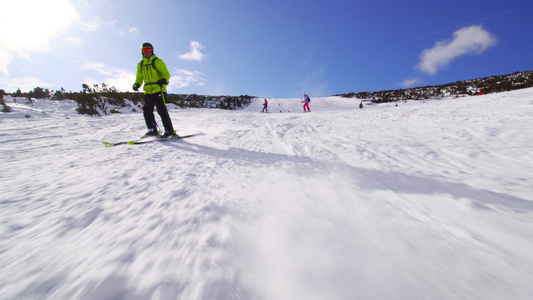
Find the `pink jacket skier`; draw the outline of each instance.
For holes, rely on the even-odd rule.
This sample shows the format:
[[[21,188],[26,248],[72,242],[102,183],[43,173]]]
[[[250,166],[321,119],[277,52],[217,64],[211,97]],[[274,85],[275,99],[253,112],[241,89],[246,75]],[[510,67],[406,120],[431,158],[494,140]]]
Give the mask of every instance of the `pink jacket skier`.
[[[304,103],[303,107],[305,113],[307,108],[308,113],[309,111],[310,113],[309,105],[310,99],[306,93],[304,93],[304,101],[301,101],[301,103]]]

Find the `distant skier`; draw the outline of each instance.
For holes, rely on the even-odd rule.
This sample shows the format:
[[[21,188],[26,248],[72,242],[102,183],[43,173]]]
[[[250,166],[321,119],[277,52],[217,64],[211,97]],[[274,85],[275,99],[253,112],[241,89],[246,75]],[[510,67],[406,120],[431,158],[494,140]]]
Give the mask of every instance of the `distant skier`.
[[[268,102],[266,98],[265,97],[263,105],[263,109],[262,111],[264,114],[265,110],[268,114]]]
[[[483,92],[480,88],[479,93],[479,95],[483,95]]]
[[[157,111],[160,116],[164,126],[165,130],[163,137],[170,137],[176,135],[166,106],[166,87],[170,78],[170,74],[163,60],[157,58],[153,51],[153,46],[149,43],[143,43],[141,47],[142,59],[137,66],[136,80],[133,86],[133,91],[138,91],[144,80],[144,104],[143,108],[144,116],[148,131],[144,136],[158,136],[157,126],[154,115],[154,106],[157,107]]]
[[[306,112],[306,108],[308,112],[310,112],[309,105],[310,100],[309,96],[305,93],[303,94],[304,96],[304,100],[300,102],[305,104],[303,106],[304,112]]]
[[[362,109],[364,107],[362,102],[360,102],[359,108]]]

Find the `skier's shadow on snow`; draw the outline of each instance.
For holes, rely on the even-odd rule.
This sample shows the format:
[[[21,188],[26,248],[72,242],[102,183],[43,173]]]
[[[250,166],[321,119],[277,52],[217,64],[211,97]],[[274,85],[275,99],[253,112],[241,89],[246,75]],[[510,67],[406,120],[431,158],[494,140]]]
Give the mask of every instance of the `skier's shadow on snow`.
[[[186,142],[171,145],[182,151],[187,151],[199,154],[240,161],[244,163],[256,165],[269,165],[287,163],[294,163],[294,170],[304,176],[311,176],[323,170],[335,170],[343,173],[355,183],[360,190],[387,190],[399,193],[435,195],[436,194],[446,194],[451,195],[455,198],[466,198],[471,199],[473,208],[484,210],[492,210],[486,205],[493,205],[520,213],[525,213],[533,210],[533,199],[523,199],[507,194],[493,192],[489,190],[473,187],[465,184],[425,177],[419,177],[394,171],[386,171],[360,168],[340,162],[322,161],[303,156],[297,156],[284,154],[260,152],[237,148],[230,148],[226,150],[214,148],[207,146]]]

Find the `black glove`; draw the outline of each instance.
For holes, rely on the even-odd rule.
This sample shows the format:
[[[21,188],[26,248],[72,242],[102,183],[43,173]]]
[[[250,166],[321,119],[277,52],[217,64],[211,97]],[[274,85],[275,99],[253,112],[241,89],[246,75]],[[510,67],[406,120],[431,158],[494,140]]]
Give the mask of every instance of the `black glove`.
[[[138,91],[140,87],[140,84],[136,83],[133,85],[133,90],[136,91]]]
[[[159,85],[167,85],[167,80],[164,78],[163,78],[157,81],[158,86]]]

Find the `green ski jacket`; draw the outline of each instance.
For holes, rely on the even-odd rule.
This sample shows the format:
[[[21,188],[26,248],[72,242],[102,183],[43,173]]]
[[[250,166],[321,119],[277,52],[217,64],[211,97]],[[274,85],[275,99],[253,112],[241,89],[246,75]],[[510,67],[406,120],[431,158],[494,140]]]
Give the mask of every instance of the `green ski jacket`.
[[[155,54],[148,58],[144,58],[144,56],[137,66],[137,71],[135,83],[142,85],[144,80],[144,87],[143,87],[145,94],[152,94],[157,93],[161,91],[166,93],[166,85],[161,86],[157,84],[157,81],[163,78],[165,78],[168,84],[170,78],[170,74],[165,64],[162,60],[157,58]]]

